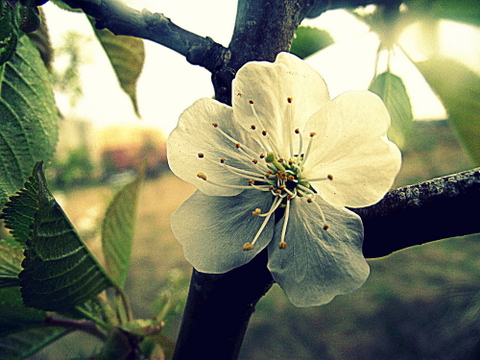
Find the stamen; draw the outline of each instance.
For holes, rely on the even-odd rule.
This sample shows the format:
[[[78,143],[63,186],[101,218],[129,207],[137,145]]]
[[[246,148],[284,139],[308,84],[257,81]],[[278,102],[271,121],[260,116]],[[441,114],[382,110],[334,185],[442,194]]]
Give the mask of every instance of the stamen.
[[[296,155],[300,158],[302,157],[303,145],[303,138],[301,134],[299,129],[298,128],[294,130],[294,133],[297,135],[299,135],[299,142],[298,155]]]
[[[253,249],[256,242],[265,228],[271,216],[275,211],[278,207],[282,201],[279,198],[279,201],[274,201],[270,209],[266,214],[267,214],[262,224],[251,243],[248,243],[248,242],[243,245],[243,249],[244,251],[248,251]],[[260,217],[264,214],[259,214]]]
[[[310,139],[302,161],[302,166],[305,163],[310,152],[311,147],[313,142],[313,138],[317,135],[316,134],[315,132],[311,132],[310,135]]]
[[[288,117],[286,121],[288,127],[287,132],[289,136],[289,148],[290,152],[289,156],[291,159],[294,155],[293,148],[293,142],[292,131],[291,127],[293,123],[292,108],[292,107],[293,106],[288,106]],[[287,104],[291,105],[293,101],[293,97],[287,97]]]
[[[326,219],[323,211],[318,203],[315,202],[312,198],[308,198],[307,201],[307,203],[313,203],[317,208],[320,214],[322,221],[324,224],[323,229],[326,230],[330,227],[329,226],[326,222]]]
[[[201,172],[197,174],[197,177],[213,185],[219,186],[222,187],[240,189],[251,189],[252,187],[251,185],[245,186],[238,185],[220,184],[207,179],[207,177],[203,172],[202,174]],[[266,190],[264,191],[269,191],[269,189],[265,188]]]
[[[205,155],[202,153],[198,153],[198,157],[200,158],[204,158]]]
[[[267,130],[263,130],[262,133],[267,138],[269,147],[265,145],[259,136],[259,140],[266,150],[270,149],[276,152],[277,153],[279,153],[278,149],[276,148],[275,144],[271,139],[270,137],[267,137],[267,133],[268,134]],[[250,98],[249,103],[251,105],[251,109],[254,116],[261,128],[266,129],[256,111],[254,106],[255,102],[252,98],[251,100]]]
[[[282,230],[280,239],[279,248],[281,249],[285,249],[287,245],[285,241],[285,238],[287,226],[289,218],[290,206],[291,198],[290,200],[287,196],[287,199],[284,216],[284,221],[282,226]]]

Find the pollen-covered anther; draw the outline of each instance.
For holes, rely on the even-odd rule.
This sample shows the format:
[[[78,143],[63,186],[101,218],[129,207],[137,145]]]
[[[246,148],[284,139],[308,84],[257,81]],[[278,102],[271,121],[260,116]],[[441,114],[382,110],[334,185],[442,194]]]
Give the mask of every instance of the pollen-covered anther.
[[[324,224],[323,228],[324,230],[328,230],[329,226],[328,224]]]
[[[277,161],[280,163],[284,162],[284,159],[283,158],[279,158]]]
[[[225,158],[221,158],[220,161],[220,163],[224,164],[226,161],[226,159]]]
[[[268,132],[267,130],[262,130],[262,135],[265,136],[269,133]]]
[[[278,248],[281,249],[282,249],[282,250],[287,248],[287,243],[285,241],[281,241],[280,243],[279,241]]]
[[[250,185],[254,185],[255,183],[255,181],[251,179],[249,180],[248,181],[249,186]]]
[[[204,156],[204,153],[198,153],[198,157],[200,158],[204,158],[205,154]]]
[[[216,128],[218,127],[218,123],[214,123],[216,122],[212,123],[212,126]]]
[[[250,126],[251,130],[256,130],[256,125],[253,124]]]
[[[334,177],[332,176],[334,175],[328,174],[327,177],[329,180],[333,180]]]
[[[266,157],[266,155],[262,153],[259,155],[260,159],[262,159]]]
[[[250,99],[248,100],[249,104],[253,105],[255,102],[253,99]]]
[[[205,181],[207,180],[207,176],[203,173],[201,172],[197,174],[197,177]]]
[[[261,214],[261,210],[260,208],[256,208],[252,213],[253,216],[257,216]]]
[[[255,164],[257,164],[259,160],[257,159],[252,159],[252,162]]]
[[[300,130],[297,128],[294,130],[295,134],[300,134]]]
[[[241,144],[240,143],[236,143],[235,146],[238,150],[241,146]]]
[[[307,200],[307,203],[312,203],[313,201],[313,199],[311,198],[307,198],[306,202]]]
[[[310,137],[312,137],[316,136],[316,132],[310,132],[309,136],[310,134]]]
[[[287,101],[290,105],[293,101],[293,98],[292,97],[288,97],[287,100]]]
[[[287,180],[290,181],[294,181],[295,179],[296,178],[292,175],[291,175],[287,177]]]
[[[243,250],[245,251],[249,251],[253,249],[254,247],[254,245],[250,243],[248,243],[248,242],[243,245]]]

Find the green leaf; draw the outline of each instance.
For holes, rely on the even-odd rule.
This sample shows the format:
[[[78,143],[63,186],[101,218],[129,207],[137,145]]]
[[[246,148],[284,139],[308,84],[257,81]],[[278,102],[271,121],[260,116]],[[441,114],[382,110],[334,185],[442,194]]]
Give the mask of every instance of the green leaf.
[[[456,60],[449,58],[443,58],[439,57],[430,59],[416,64],[420,71],[432,88],[439,96],[449,115],[449,120],[470,157],[476,165],[480,167],[480,77],[474,72]]]
[[[37,199],[38,204],[35,213],[31,236],[26,243],[25,259],[22,265],[24,269],[19,275],[23,299],[24,303],[28,306],[47,311],[66,311],[77,305],[83,304],[103,290],[114,284],[80,238],[65,214],[47,188],[42,168],[42,163],[38,163],[35,167],[33,176],[38,184]]]
[[[2,337],[18,332],[37,327],[45,326],[46,314],[45,312],[24,305],[19,287],[9,287],[0,289],[0,337]]]
[[[41,350],[55,341],[67,334],[71,332],[71,330],[57,327],[44,327],[42,328],[37,328],[15,333],[3,338],[0,338],[0,352],[2,355],[1,360],[18,360],[25,359]]]
[[[137,100],[136,89],[137,83],[143,67],[145,59],[145,52],[143,40],[136,38],[127,36],[115,35],[107,29],[99,30],[94,27],[94,31],[106,53],[115,72],[121,87],[127,94],[130,98],[137,116],[140,116]]]
[[[0,288],[7,287],[16,286],[20,285],[19,284],[18,274],[22,271],[21,263],[24,257],[22,248],[18,246],[14,246],[5,240],[0,240]]]
[[[317,28],[309,26],[299,26],[295,34],[290,51],[292,53],[298,56],[303,59],[321,50],[334,43],[333,39],[327,31]]]
[[[421,16],[436,17],[472,24],[478,26],[480,25],[480,2],[477,0],[463,0],[459,1],[445,0],[405,0],[404,3],[406,4],[410,11],[417,13]]]
[[[22,186],[30,174],[35,162],[39,160],[48,160],[52,157],[57,140],[57,126],[58,114],[55,104],[48,73],[37,51],[28,38],[24,36],[20,40],[15,54],[10,61],[5,64],[4,78],[1,84],[0,101],[0,117],[2,124],[0,128],[0,202],[3,203]]]
[[[34,177],[30,177],[25,183],[23,188],[18,191],[17,195],[11,196],[9,202],[7,202],[3,211],[1,217],[5,222],[5,226],[10,229],[14,239],[22,246],[25,247],[28,239],[30,238],[32,230],[31,226],[34,220],[34,215],[37,208],[37,201],[38,183]]]
[[[134,180],[119,191],[108,207],[102,226],[102,247],[107,269],[114,280],[119,286],[123,288],[129,266],[135,226],[137,204],[139,195],[144,178],[145,168],[144,166]]]
[[[401,149],[405,144],[406,137],[411,127],[413,118],[411,103],[403,82],[401,78],[389,72],[384,72],[376,77],[371,84],[369,90],[380,96],[384,102],[391,116],[391,125],[388,134],[389,138],[397,144]]]

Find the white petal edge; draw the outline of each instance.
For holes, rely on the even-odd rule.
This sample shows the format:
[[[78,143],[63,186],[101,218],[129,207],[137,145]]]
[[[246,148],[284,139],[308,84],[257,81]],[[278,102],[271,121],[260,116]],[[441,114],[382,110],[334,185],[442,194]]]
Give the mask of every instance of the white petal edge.
[[[253,249],[249,251],[242,250],[244,243],[252,241],[263,221],[264,217],[255,217],[251,214],[257,207],[265,211],[270,208],[272,201],[271,194],[251,190],[245,191],[233,197],[208,196],[197,190],[191,197],[187,199],[171,217],[172,230],[177,240],[183,247],[185,257],[192,266],[200,272],[217,274],[224,273],[247,263],[266,247],[273,237],[274,217],[270,219]]]
[[[323,224],[315,204],[298,199],[293,201],[285,240],[287,244],[287,249],[279,249],[277,244],[283,220],[279,221],[275,229],[275,240],[269,246],[269,261],[268,266],[275,280],[280,286],[293,304],[300,307],[322,305],[331,301],[335,296],[352,292],[362,286],[369,274],[369,267],[362,254],[363,226],[360,218],[352,212],[346,209],[334,208],[316,196],[317,204],[323,209],[329,227],[327,231],[323,229]]]
[[[210,181],[225,185],[247,185],[247,180],[229,172],[221,165],[220,159],[226,159],[226,163],[235,167],[247,170],[256,171],[255,166],[252,162],[252,157],[248,157],[235,147],[235,143],[220,133],[223,131],[246,147],[252,148],[254,152],[260,153],[261,151],[256,141],[249,136],[244,129],[238,126],[232,119],[232,108],[215,100],[206,98],[198,100],[181,114],[178,125],[169,136],[167,144],[167,155],[170,168],[178,177],[194,185],[206,194],[220,196],[231,196],[241,193],[241,189],[217,186],[198,178],[197,174],[201,172],[205,174]],[[199,158],[198,153],[203,153],[204,158]],[[218,123],[218,128],[213,127],[212,123]]]
[[[316,112],[322,105],[330,100],[328,90],[322,77],[304,61],[294,55],[282,52],[278,54],[274,63],[264,61],[260,62],[250,62],[244,65],[238,72],[233,82],[233,89],[232,100],[235,120],[247,130],[253,124],[262,130],[267,129],[278,149],[289,149],[290,135],[296,127],[302,129],[312,114]],[[254,100],[254,106],[262,125],[257,120],[252,111],[249,100]],[[292,103],[288,104],[288,98],[292,98]],[[279,154],[287,158],[288,154]]]
[[[308,178],[314,179],[333,175],[333,181],[312,182],[312,186],[319,192],[326,201],[336,206],[361,207],[371,205],[379,201],[391,187],[401,167],[401,152],[393,142],[389,141],[386,135],[390,122],[388,111],[380,98],[376,95],[368,91],[350,91],[340,95],[320,109],[307,123],[306,128],[317,133],[308,159],[306,163],[304,175]]]

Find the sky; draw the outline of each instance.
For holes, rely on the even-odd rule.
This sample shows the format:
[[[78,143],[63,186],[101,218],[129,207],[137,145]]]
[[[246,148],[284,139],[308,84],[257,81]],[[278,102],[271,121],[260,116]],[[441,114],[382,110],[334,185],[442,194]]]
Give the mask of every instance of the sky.
[[[96,40],[84,15],[61,10],[51,3],[47,3],[44,8],[54,47],[59,46],[66,31],[73,30],[80,32],[88,39],[84,46],[85,63],[81,68],[81,77],[84,95],[75,108],[70,107],[66,96],[57,95],[57,103],[67,117],[89,118],[99,127],[115,124],[134,123],[160,128],[166,135],[174,128],[182,111],[199,99],[214,95],[209,72],[201,67],[189,64],[184,57],[156,43],[145,41],[146,61],[137,89],[141,120],[136,117],[129,99],[120,88],[103,50]],[[340,10],[327,12],[318,18],[304,21],[303,25],[310,25],[328,29],[337,43],[306,60],[325,78],[332,97],[347,90],[366,89],[372,78],[374,70],[372,66],[379,40],[364,24],[360,23],[349,14]],[[128,5],[140,10],[146,8],[153,12],[162,12],[178,25],[201,36],[209,36],[226,47],[232,34],[235,17],[236,0],[185,0],[181,1],[161,0],[129,0]],[[391,64],[392,70],[404,78],[412,99],[415,118],[420,119],[445,118],[445,111],[439,101],[399,49],[395,49],[397,54]],[[477,63],[479,51],[473,53],[470,41],[457,41],[466,37],[459,36],[451,29],[446,33],[455,35],[457,40],[452,42],[454,47],[448,51],[464,54],[464,59],[472,58],[473,67]],[[470,34],[480,42],[480,32]]]

